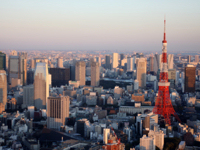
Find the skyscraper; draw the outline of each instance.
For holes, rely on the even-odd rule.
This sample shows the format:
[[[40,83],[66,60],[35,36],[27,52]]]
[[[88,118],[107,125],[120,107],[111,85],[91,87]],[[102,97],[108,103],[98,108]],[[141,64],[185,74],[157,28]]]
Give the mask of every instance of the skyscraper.
[[[199,55],[195,55],[195,62],[197,62],[198,64],[199,60]]]
[[[157,73],[159,68],[160,70],[161,68],[161,55],[159,54],[155,54],[154,57],[154,72]]]
[[[17,55],[11,55],[9,58],[9,81],[11,84],[11,80],[12,78],[16,79],[20,79],[20,83],[23,85],[26,85],[27,81],[27,53],[23,52],[20,52],[19,55],[15,56]]]
[[[127,60],[127,71],[132,71],[136,68],[134,68],[135,64],[135,60],[134,57],[128,57]]]
[[[85,74],[86,69],[86,65],[84,61],[78,61],[76,62],[75,71],[75,79],[76,81],[80,81],[80,85],[82,86],[85,85],[85,78],[86,72]]]
[[[7,80],[6,71],[4,70],[0,70],[0,103],[3,103],[4,107],[6,105],[7,101]]]
[[[6,54],[0,51],[0,70],[6,70]]]
[[[137,79],[139,83],[139,87],[144,88],[146,87],[146,68],[147,64],[146,63],[146,59],[144,58],[139,58],[137,64]]]
[[[173,63],[174,65],[173,60],[173,56],[175,55],[171,54],[168,54],[168,69],[173,69]]]
[[[185,92],[193,92],[194,94],[195,90],[195,86],[196,72],[196,67],[195,67],[192,65],[187,65],[187,67],[185,67]]]
[[[34,93],[35,107],[38,109],[46,109],[46,101],[49,96],[49,77],[47,65],[46,63],[36,63],[36,67],[34,77]]]
[[[115,68],[119,67],[118,66],[118,53],[113,53],[112,56],[112,69]]]
[[[20,63],[20,70],[19,68],[20,72],[20,76],[22,77],[20,77],[22,85],[26,85],[27,83],[27,53],[25,52],[21,52],[19,53]]]
[[[50,96],[52,97],[48,97],[47,102],[47,127],[50,128],[56,129],[60,129],[61,126],[65,125],[65,120],[68,116],[69,118],[69,109],[70,101],[68,96],[62,96],[56,97]]]
[[[96,57],[96,62],[100,63],[99,64],[99,68],[101,65],[101,57]]]
[[[57,68],[63,68],[63,58],[57,58]]]
[[[23,87],[23,104],[25,107],[30,106],[34,106],[34,87],[31,83],[31,85],[27,85]]]
[[[191,60],[191,55],[186,56],[188,57],[188,61],[190,64]]]
[[[110,55],[106,55],[105,58],[105,65],[106,69],[111,69],[110,59]]]
[[[70,79],[70,68],[51,68],[50,67],[49,72],[50,73],[52,77],[51,79],[53,88],[54,87],[57,87],[55,86],[60,87],[61,85],[65,85],[69,83],[68,82]]]
[[[150,62],[149,60],[150,64],[150,71],[154,71],[154,57],[152,56],[150,56]]]
[[[91,86],[99,86],[99,77],[100,79],[99,75],[100,77],[99,68],[99,63],[97,62],[92,62],[91,67]]]

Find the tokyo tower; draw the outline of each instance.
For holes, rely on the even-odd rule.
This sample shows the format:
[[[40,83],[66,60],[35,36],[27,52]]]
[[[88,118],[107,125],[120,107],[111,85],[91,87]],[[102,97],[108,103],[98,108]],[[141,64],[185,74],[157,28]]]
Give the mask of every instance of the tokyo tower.
[[[164,117],[165,121],[166,124],[171,125],[170,116],[173,115],[175,116],[178,121],[180,121],[180,120],[176,114],[176,113],[173,107],[170,99],[169,88],[170,84],[168,81],[168,76],[167,51],[166,31],[166,20],[164,20],[164,38],[162,42],[163,43],[162,50],[161,64],[160,79],[158,83],[159,88],[158,93],[157,99],[156,100],[155,105],[153,109],[153,113],[161,115]]]

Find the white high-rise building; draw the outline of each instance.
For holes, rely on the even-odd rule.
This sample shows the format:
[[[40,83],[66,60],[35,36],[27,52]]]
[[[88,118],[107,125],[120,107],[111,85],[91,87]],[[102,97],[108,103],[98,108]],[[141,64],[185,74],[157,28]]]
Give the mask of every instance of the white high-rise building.
[[[154,138],[152,137],[148,137],[145,135],[144,134],[142,138],[140,138],[140,150],[155,150]]]
[[[108,143],[108,141],[110,133],[110,129],[108,128],[104,128],[103,131],[103,143],[106,144]]]
[[[50,96],[52,97],[48,97],[47,102],[47,127],[50,128],[56,129],[60,129],[61,126],[65,125],[65,120],[68,116],[69,118],[69,107],[70,103],[69,96],[54,97]]]
[[[47,99],[49,96],[49,76],[47,64],[43,62],[38,62],[40,63],[36,63],[36,67],[34,77],[34,95],[35,107],[38,109],[46,109],[46,103]]]
[[[144,58],[139,58],[137,64],[137,79],[139,83],[139,87],[144,88],[146,87],[146,67],[147,69],[146,59]]]
[[[118,66],[118,53],[113,53],[112,58],[112,68],[117,68]]]
[[[164,135],[165,135],[162,130],[156,132],[152,130],[150,130],[148,134],[149,137],[154,137],[154,142],[156,147],[157,147],[161,150],[163,149],[164,145]]]
[[[136,68],[134,68],[135,64],[135,58],[133,57],[128,57],[127,60],[127,71],[132,71]]]
[[[173,67],[174,61],[173,63],[174,55],[172,54],[168,54],[168,69],[173,69]]]
[[[161,69],[161,60],[162,54],[155,54],[154,57],[154,72],[157,73],[158,69]]]

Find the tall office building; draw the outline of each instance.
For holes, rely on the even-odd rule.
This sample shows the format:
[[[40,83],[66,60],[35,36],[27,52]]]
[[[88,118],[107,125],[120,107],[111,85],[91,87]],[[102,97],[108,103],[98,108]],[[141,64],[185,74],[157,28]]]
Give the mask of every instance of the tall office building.
[[[55,87],[61,87],[59,86],[64,85],[68,84],[68,82],[70,79],[70,68],[51,68],[50,67],[49,72],[51,75],[52,86]]]
[[[9,82],[11,83],[12,78],[16,79],[20,79],[20,83],[23,85],[26,85],[27,83],[27,53],[23,52],[20,52],[19,55],[15,56],[17,55],[11,55],[9,58]]]
[[[0,51],[0,70],[6,70],[6,54]]]
[[[61,126],[65,125],[65,120],[68,116],[69,118],[69,108],[70,103],[69,96],[60,96],[58,97],[48,97],[47,102],[47,127],[50,128],[56,129],[60,129]]]
[[[127,71],[132,71],[136,68],[134,68],[135,64],[135,60],[134,57],[128,57],[127,60]]]
[[[85,73],[86,69],[86,65],[84,61],[78,61],[76,62],[75,71],[75,79],[76,81],[80,81],[80,85],[82,86],[85,85],[85,79],[86,71]]]
[[[20,64],[20,76],[22,85],[26,85],[27,83],[27,53],[25,52],[19,52]]]
[[[173,58],[174,55],[172,54],[168,54],[168,69],[173,69],[173,64],[174,64],[173,60],[174,56]]]
[[[31,85],[27,85],[23,87],[23,103],[24,107],[33,106],[34,106],[34,87],[31,83]]]
[[[7,101],[7,80],[6,71],[4,70],[0,70],[0,103],[3,103],[4,107],[6,105]]]
[[[57,58],[57,68],[63,68],[63,58]]]
[[[33,71],[35,68],[35,60],[34,59],[30,59],[30,67]]]
[[[148,137],[145,135],[144,134],[142,138],[140,138],[140,150],[155,150],[154,138],[152,137]]]
[[[195,55],[195,62],[197,62],[198,64],[199,60],[199,55]]]
[[[191,55],[188,55],[187,57],[189,64],[191,61]]]
[[[144,58],[139,58],[137,64],[137,79],[139,83],[139,87],[144,88],[146,87],[146,66],[147,68],[146,59]]]
[[[150,62],[149,60],[150,66],[150,71],[154,71],[154,57],[152,56],[150,56]]]
[[[111,55],[106,55],[105,58],[105,65],[106,69],[111,69],[110,56]]]
[[[110,129],[108,128],[104,128],[103,131],[103,143],[106,144],[108,143],[108,141],[110,133]]]
[[[161,56],[163,56],[159,54],[155,54],[154,57],[154,72],[157,73],[159,68],[161,71]]]
[[[118,53],[113,53],[112,56],[112,69],[115,68],[119,67],[118,66]]]
[[[185,67],[185,92],[190,92],[194,93],[195,91],[195,87],[196,73],[196,67],[195,67],[192,65],[187,65],[187,67]]]
[[[100,76],[99,63],[97,62],[92,62],[91,67],[91,86],[99,86],[100,77],[98,76]]]
[[[16,50],[12,50],[10,54],[10,55],[15,56],[19,55],[18,54]]]
[[[38,109],[46,109],[46,101],[49,96],[49,79],[48,68],[46,63],[36,63],[36,67],[34,77],[34,95],[35,107]]]
[[[99,68],[101,65],[101,57],[96,57],[96,62],[100,63],[99,64]]]
[[[125,54],[120,54],[120,60],[123,60],[125,58],[124,55]]]
[[[75,65],[70,65],[70,80],[75,81]]]
[[[41,62],[43,62],[47,64],[48,67],[48,59],[46,58],[34,58],[34,65],[36,68],[36,63]]]

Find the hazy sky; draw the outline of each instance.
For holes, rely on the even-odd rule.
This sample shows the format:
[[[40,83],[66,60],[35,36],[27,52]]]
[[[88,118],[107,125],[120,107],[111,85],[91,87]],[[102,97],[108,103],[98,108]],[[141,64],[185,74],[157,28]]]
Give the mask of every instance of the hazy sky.
[[[200,50],[200,0],[123,0],[27,0],[0,0],[0,49],[3,50],[7,49],[26,50],[119,50],[123,51],[127,50],[140,51],[148,51],[157,52],[161,51],[163,35],[163,25],[164,15],[166,15],[167,23],[167,32],[168,50],[169,52],[182,51],[195,51]]]

